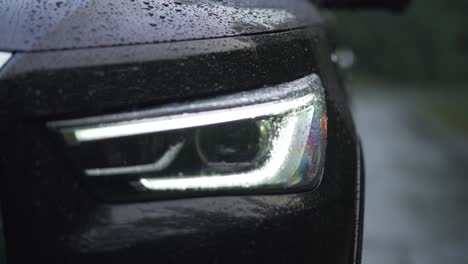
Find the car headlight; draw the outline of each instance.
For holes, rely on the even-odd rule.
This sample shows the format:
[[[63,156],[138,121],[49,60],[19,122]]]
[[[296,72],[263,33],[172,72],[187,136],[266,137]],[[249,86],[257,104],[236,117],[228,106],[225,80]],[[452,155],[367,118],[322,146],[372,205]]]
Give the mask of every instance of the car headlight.
[[[125,199],[163,196],[167,194],[175,195],[229,192],[281,192],[313,187],[321,178],[325,155],[327,121],[323,87],[317,75],[310,75],[294,81],[272,87],[194,102],[170,105],[152,110],[47,123],[49,127],[61,135],[71,159],[82,175],[84,180],[94,186],[94,190],[110,199]]]

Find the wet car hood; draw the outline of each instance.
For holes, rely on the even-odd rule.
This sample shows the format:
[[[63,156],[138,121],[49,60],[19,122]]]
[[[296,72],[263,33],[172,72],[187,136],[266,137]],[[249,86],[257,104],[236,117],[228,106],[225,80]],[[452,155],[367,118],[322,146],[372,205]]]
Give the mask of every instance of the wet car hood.
[[[0,0],[0,50],[15,51],[31,51],[54,50],[141,44],[247,35],[269,32],[276,32],[321,23],[318,11],[306,0],[180,0],[176,1],[162,0],[10,0]]]

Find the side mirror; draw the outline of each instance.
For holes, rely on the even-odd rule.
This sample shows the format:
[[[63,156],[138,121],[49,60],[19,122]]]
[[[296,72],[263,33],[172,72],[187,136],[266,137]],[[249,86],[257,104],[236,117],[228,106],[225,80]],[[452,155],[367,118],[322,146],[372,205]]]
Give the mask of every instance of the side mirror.
[[[409,4],[411,0],[311,0],[321,7],[323,8],[332,9],[377,9],[388,10],[394,12],[401,12],[405,10]]]

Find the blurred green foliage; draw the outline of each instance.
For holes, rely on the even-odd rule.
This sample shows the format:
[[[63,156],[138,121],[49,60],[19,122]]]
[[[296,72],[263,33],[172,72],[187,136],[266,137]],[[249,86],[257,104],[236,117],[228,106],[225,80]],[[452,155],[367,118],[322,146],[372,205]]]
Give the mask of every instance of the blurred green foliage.
[[[411,6],[404,15],[395,15],[378,12],[345,12],[337,14],[338,24],[336,28],[338,38],[340,43],[353,49],[357,56],[356,71],[362,74],[370,74],[376,77],[394,80],[426,82],[443,82],[462,83],[468,81],[468,0],[414,0]]]

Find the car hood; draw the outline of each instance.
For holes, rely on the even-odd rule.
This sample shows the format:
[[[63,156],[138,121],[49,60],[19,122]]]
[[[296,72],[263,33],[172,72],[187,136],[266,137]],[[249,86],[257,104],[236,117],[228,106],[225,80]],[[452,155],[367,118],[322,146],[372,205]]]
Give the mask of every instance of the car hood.
[[[281,31],[321,23],[317,9],[306,0],[180,0],[176,1],[162,0],[6,0],[0,0],[0,50],[13,51],[35,51],[73,49],[177,41],[247,35]]]

